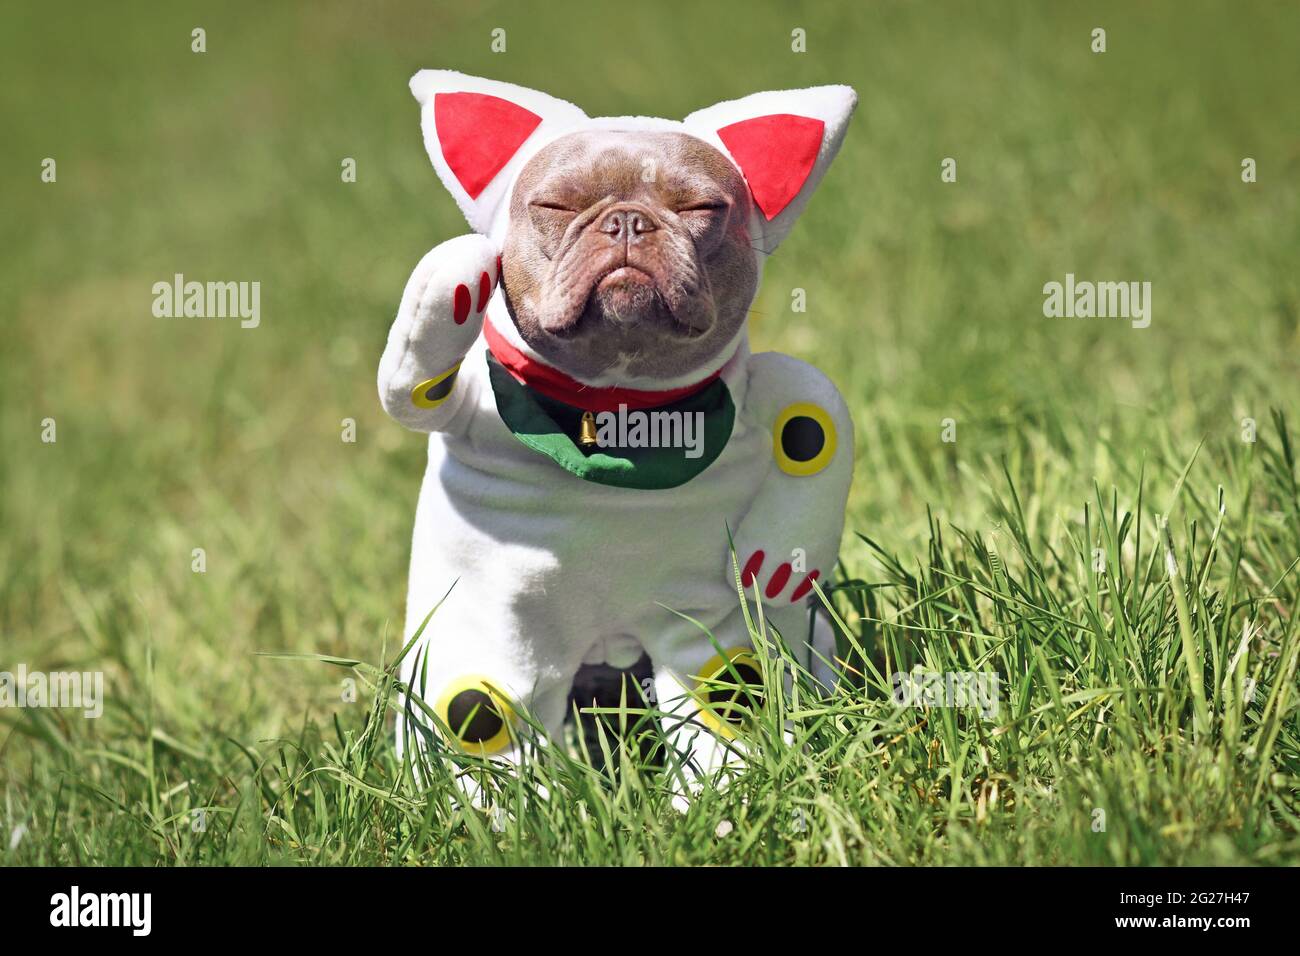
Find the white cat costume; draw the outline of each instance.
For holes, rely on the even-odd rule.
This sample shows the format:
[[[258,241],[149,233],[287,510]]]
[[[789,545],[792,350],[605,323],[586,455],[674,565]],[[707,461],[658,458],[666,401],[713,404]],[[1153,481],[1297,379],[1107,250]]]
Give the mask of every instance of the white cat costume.
[[[814,580],[826,581],[836,562],[853,465],[853,428],[845,405],[829,379],[804,362],[776,353],[750,354],[744,329],[712,364],[683,380],[576,380],[543,362],[519,336],[496,288],[512,190],[521,168],[540,148],[567,133],[588,129],[676,131],[701,138],[736,163],[755,199],[750,231],[759,265],[787,233],[838,150],[856,99],[847,86],[761,93],[694,113],[681,122],[649,118],[589,118],[574,105],[525,88],[447,71],[421,71],[411,81],[432,163],[476,232],[438,245],[420,262],[409,280],[379,368],[379,393],[387,413],[410,429],[429,433],[429,455],[415,520],[405,632],[408,639],[436,606],[416,650],[406,657],[403,675],[468,750],[511,757],[517,753],[515,707],[525,705],[553,736],[562,724],[574,675],[584,662],[630,667],[645,649],[655,665],[655,696],[666,711],[676,699],[700,714],[679,737],[705,759],[717,749],[702,726],[730,737],[731,726],[708,706],[708,680],[756,666],[736,589],[728,528],[748,592],[758,589],[766,617],[821,678],[830,681],[834,645],[828,626],[819,625],[810,649],[807,600]],[[704,427],[700,455],[689,459],[681,448],[593,450],[574,440],[585,413],[617,412],[619,405],[634,411],[679,411]]]

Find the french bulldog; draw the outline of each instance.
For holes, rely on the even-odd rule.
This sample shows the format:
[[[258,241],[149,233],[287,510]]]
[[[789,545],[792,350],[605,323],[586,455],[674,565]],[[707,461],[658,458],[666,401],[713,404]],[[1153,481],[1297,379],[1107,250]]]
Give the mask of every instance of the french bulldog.
[[[750,354],[745,325],[764,264],[805,207],[840,146],[857,98],[847,86],[760,93],[695,112],[680,122],[646,117],[589,118],[577,107],[534,90],[448,71],[423,71],[412,79],[429,157],[475,232],[444,242],[423,257],[408,281],[378,369],[382,407],[403,426],[429,434],[428,462],[416,509],[407,602],[406,636],[418,639],[403,663],[403,678],[437,720],[408,705],[397,745],[435,731],[466,750],[512,760],[520,755],[519,708],[526,707],[552,737],[560,732],[578,674],[650,664],[642,696],[678,716],[669,731],[706,768],[726,759],[745,713],[762,702],[753,688],[764,668],[747,627],[736,580],[819,681],[835,680],[833,632],[807,608],[815,583],[835,567],[854,461],[852,421],[834,384],[810,365],[778,353]]]

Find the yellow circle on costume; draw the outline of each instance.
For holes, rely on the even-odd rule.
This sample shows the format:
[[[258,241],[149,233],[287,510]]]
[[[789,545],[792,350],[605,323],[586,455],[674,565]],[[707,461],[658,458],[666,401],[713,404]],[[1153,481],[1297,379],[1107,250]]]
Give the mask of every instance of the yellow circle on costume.
[[[818,473],[828,465],[836,450],[836,428],[828,411],[812,403],[802,402],[789,405],[778,415],[773,427],[773,452],[777,463],[783,472],[796,476],[808,476]]]
[[[477,676],[467,676],[454,681],[446,687],[438,699],[435,712],[451,732],[457,744],[467,752],[486,756],[502,752],[511,745],[511,726],[516,716],[510,704],[488,679]]]
[[[751,714],[753,709],[762,704],[762,669],[751,647],[736,647],[716,655],[699,668],[699,674],[691,676],[694,681],[693,694],[701,706],[699,713],[704,722],[713,730],[729,739],[734,739],[736,725]],[[742,712],[735,711],[736,706],[747,708]],[[735,684],[738,676],[742,684]]]
[[[432,378],[420,383],[413,388],[411,394],[411,402],[418,407],[425,408],[435,408],[445,402],[452,392],[461,363],[457,363],[454,367]]]

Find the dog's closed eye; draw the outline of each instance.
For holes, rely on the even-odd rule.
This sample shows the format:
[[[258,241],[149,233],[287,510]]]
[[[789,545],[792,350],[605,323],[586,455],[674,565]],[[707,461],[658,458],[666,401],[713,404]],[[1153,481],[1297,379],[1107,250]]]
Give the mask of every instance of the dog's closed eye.
[[[702,200],[679,207],[677,210],[678,214],[692,212],[715,212],[724,210],[727,204],[720,200]]]
[[[529,220],[540,238],[539,248],[548,259],[555,254],[566,231],[578,214],[577,210],[551,200],[529,202]]]
[[[730,205],[726,200],[710,198],[689,201],[685,204],[677,207],[676,211],[702,253],[706,254],[716,247],[726,229],[730,216]]]

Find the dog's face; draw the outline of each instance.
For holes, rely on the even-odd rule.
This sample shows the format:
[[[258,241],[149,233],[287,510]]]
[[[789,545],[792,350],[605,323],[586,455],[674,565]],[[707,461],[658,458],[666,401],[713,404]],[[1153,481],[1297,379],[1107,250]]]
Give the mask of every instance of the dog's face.
[[[508,308],[521,336],[543,359],[575,376],[591,378],[613,372],[633,377],[669,379],[705,366],[736,336],[756,291],[758,271],[748,227],[752,203],[747,185],[735,166],[706,142],[684,133],[588,131],[565,135],[543,148],[525,164],[512,192],[503,256],[504,286]]]

